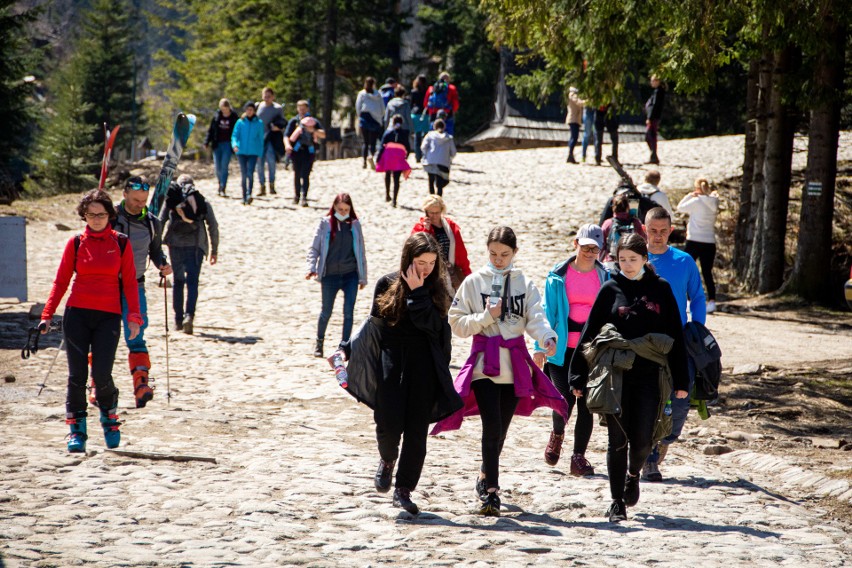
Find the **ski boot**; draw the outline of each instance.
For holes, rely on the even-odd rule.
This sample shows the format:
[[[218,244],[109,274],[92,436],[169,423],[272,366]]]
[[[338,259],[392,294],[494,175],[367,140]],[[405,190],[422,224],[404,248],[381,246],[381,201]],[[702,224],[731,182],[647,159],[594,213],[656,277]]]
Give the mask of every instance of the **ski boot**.
[[[111,449],[119,447],[120,441],[120,434],[119,427],[121,423],[118,421],[117,408],[109,410],[100,409],[100,421],[103,429],[106,446]]]
[[[148,372],[151,364],[148,353],[144,352],[139,352],[135,353],[131,352],[128,357],[130,370],[133,378],[134,394],[136,404],[136,408],[144,408],[154,395],[154,391],[149,385],[149,379]]]
[[[85,453],[85,448],[87,437],[87,426],[86,421],[87,413],[83,410],[82,412],[70,413],[66,413],[66,424],[70,426],[70,432],[68,436],[67,449],[69,453]]]

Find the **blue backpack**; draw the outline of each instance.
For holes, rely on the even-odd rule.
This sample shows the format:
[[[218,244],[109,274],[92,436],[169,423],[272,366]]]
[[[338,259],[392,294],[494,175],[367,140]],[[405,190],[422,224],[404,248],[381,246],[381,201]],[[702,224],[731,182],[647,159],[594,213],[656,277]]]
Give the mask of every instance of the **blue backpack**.
[[[451,108],[448,102],[448,84],[444,81],[437,81],[432,87],[432,92],[427,103],[429,108],[440,110],[447,110],[449,115]]]

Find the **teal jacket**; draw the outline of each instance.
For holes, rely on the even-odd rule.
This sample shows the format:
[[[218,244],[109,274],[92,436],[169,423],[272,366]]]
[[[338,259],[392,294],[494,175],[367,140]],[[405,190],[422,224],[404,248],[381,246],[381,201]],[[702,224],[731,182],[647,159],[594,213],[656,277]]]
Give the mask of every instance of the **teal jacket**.
[[[546,317],[551,327],[557,334],[557,346],[555,355],[548,358],[548,362],[561,366],[568,363],[564,361],[567,345],[569,304],[565,287],[565,277],[569,265],[576,257],[576,253],[564,261],[556,264],[546,278],[542,306]],[[596,260],[595,266],[601,285],[611,277],[610,273],[602,263]],[[544,351],[536,341],[535,346],[535,351]]]
[[[240,118],[237,122],[233,131],[231,139],[231,146],[239,148],[236,154],[248,156],[259,156],[263,155],[264,141],[264,126],[262,120],[255,116],[250,120],[246,117]]]

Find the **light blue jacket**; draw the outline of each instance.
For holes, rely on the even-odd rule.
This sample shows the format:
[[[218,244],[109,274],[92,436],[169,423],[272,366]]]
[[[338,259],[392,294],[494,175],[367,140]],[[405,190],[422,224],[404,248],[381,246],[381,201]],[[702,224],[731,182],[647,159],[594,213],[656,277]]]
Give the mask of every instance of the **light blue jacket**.
[[[542,307],[549,324],[557,333],[557,346],[555,355],[548,358],[548,362],[561,366],[568,363],[564,359],[568,337],[568,323],[569,305],[565,283],[565,277],[569,263],[575,259],[577,255],[572,255],[566,261],[556,264],[546,278]],[[596,260],[595,266],[601,285],[612,276],[602,263]],[[535,351],[545,351],[536,342]]]
[[[240,118],[237,122],[233,131],[231,139],[231,146],[238,148],[237,154],[248,156],[260,156],[263,154],[264,126],[263,121],[255,115],[250,121],[247,117]]]
[[[326,216],[320,222],[317,227],[312,244],[307,253],[307,273],[315,273],[317,281],[321,281],[324,275],[330,243],[331,227],[331,216]],[[359,284],[367,285],[367,265],[364,241],[359,221],[355,218],[351,224],[353,239],[353,246],[359,278]]]

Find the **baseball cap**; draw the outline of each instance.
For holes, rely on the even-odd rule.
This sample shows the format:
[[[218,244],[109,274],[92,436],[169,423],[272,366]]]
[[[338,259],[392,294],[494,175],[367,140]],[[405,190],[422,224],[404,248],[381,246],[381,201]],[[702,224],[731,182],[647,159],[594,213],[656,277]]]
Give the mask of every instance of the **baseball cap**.
[[[576,237],[580,245],[593,245],[603,249],[603,242],[604,244],[603,232],[600,226],[595,224],[586,224],[581,226],[577,232]]]

